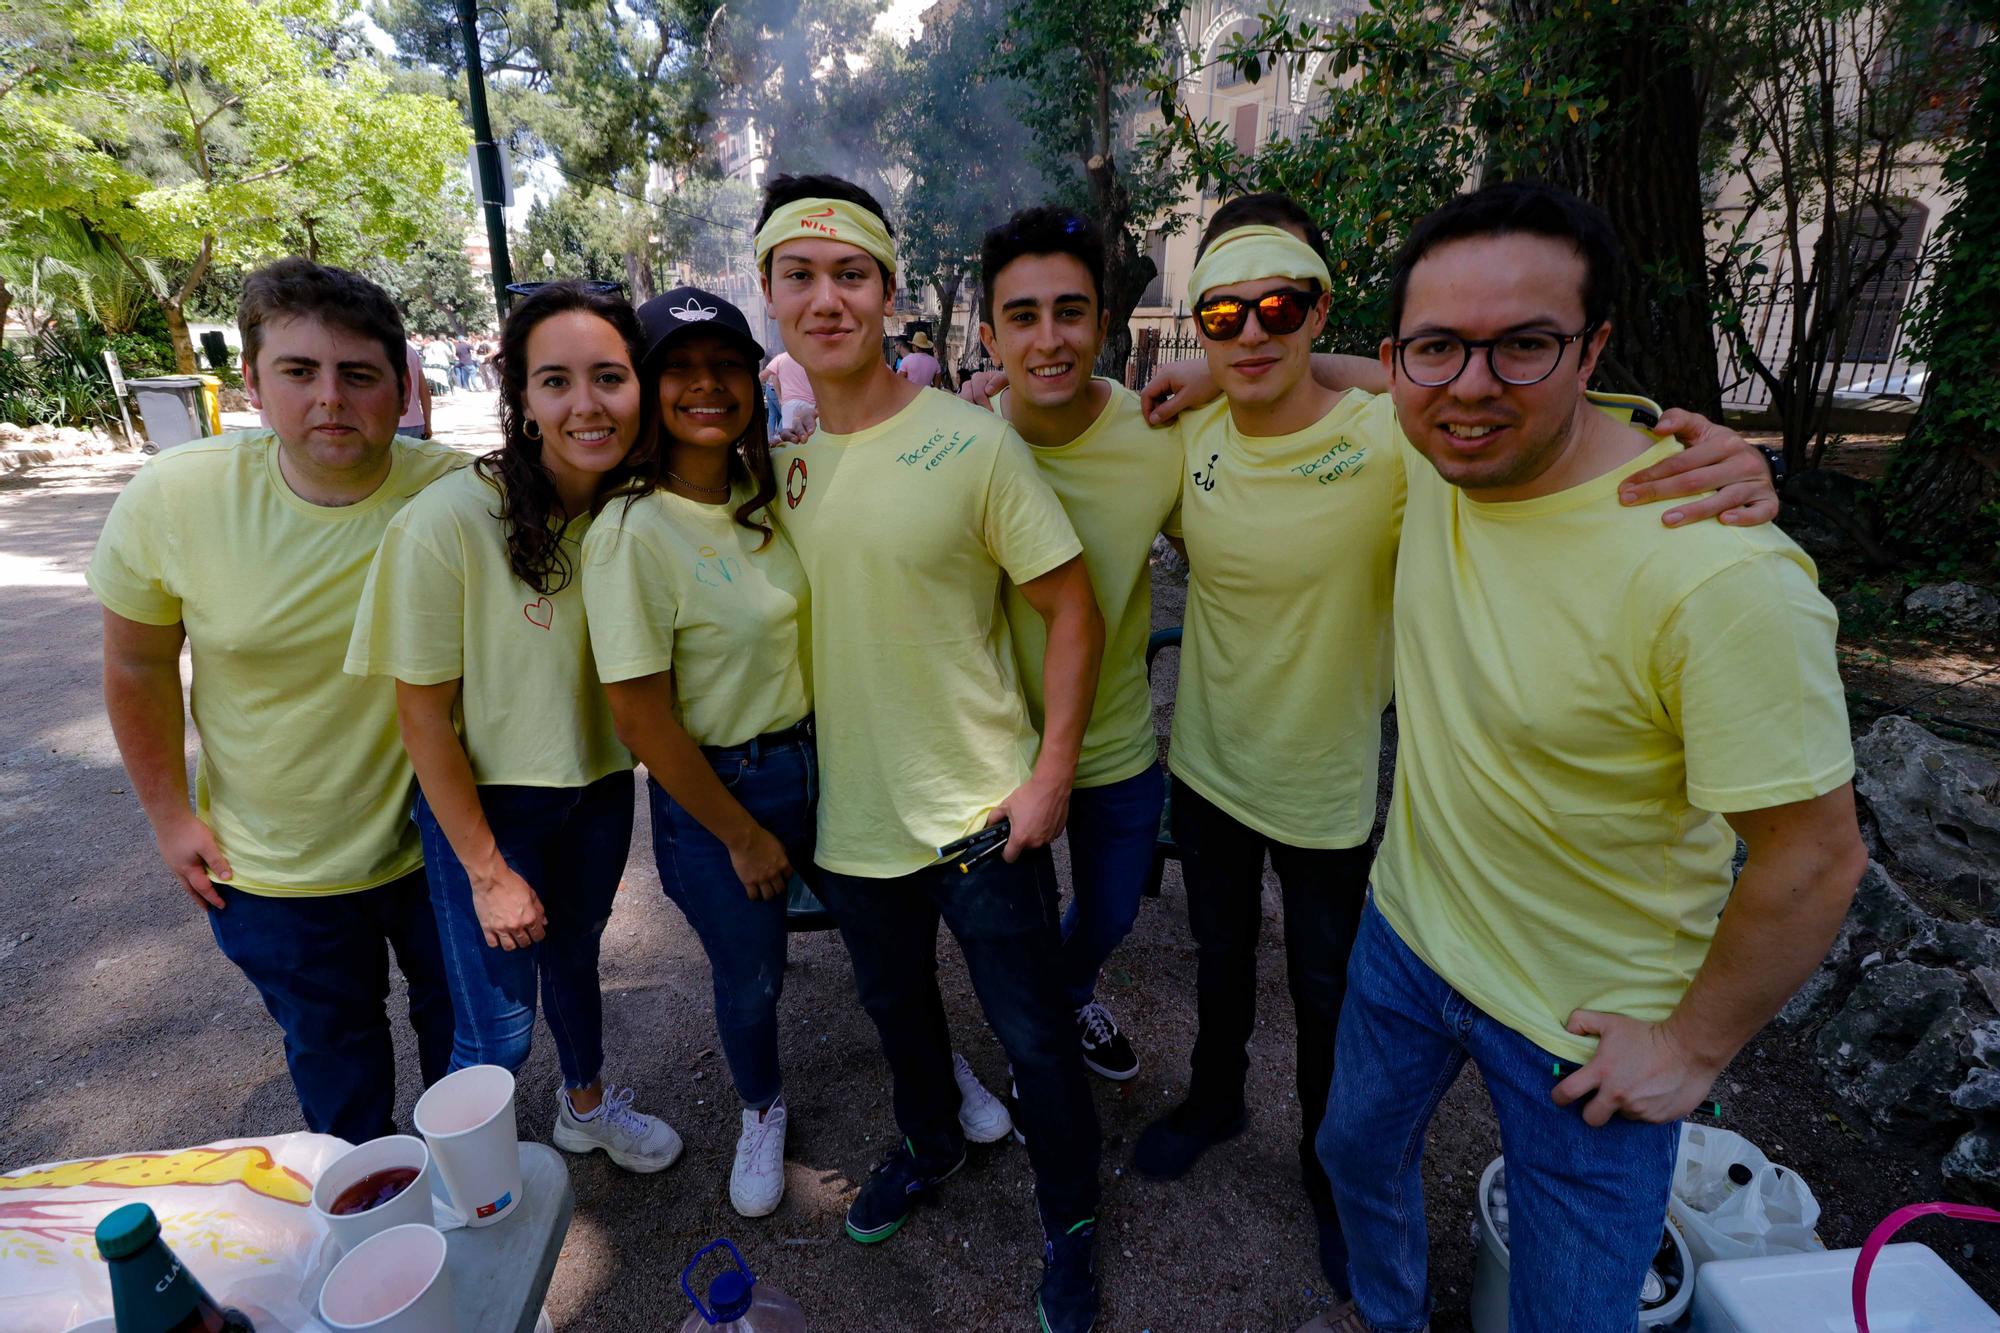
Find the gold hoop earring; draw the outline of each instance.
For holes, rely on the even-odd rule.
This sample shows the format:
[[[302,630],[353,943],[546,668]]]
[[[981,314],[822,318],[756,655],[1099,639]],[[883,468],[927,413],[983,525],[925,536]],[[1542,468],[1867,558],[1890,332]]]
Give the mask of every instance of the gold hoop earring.
[[[539,441],[542,435],[538,422],[531,418],[525,422],[522,428],[524,436],[530,440]]]

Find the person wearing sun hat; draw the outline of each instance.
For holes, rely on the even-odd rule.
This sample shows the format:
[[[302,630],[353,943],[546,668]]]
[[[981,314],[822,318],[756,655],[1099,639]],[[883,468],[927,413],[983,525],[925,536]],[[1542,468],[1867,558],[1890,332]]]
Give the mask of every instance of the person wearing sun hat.
[[[965,1163],[966,1139],[935,963],[939,920],[957,937],[984,1012],[1014,1069],[1045,1240],[1036,1313],[1052,1333],[1084,1333],[1096,1319],[1094,1252],[1099,1144],[1095,1112],[1062,991],[1056,881],[1048,843],[1062,830],[1102,648],[1102,626],[1073,527],[1017,435],[989,413],[896,376],[881,356],[883,325],[895,292],[896,251],[881,206],[863,189],[834,177],[776,177],[768,187],[754,247],[766,298],[789,348],[812,377],[821,428],[803,443],[773,452],[784,500],[776,511],[807,572],[814,603],[811,644],[824,783],[816,849],[823,894],[852,956],[858,992],[884,1043],[902,1141],[862,1186],[846,1218],[847,1235],[863,1244],[888,1240],[922,1199]],[[1046,623],[1044,724],[1037,735],[1015,664],[999,591],[1009,579]],[[1012,832],[999,852],[959,865],[938,850],[1005,818]]]
[[[910,350],[897,365],[897,373],[921,387],[935,387],[939,379],[941,368],[939,360],[934,354],[934,346],[928,332],[919,330],[906,341]]]
[[[769,507],[778,493],[771,466],[766,411],[756,376],[763,353],[740,309],[712,292],[686,286],[651,299],[638,312],[645,336],[640,389],[657,403],[660,457],[657,488],[606,508],[583,541],[582,580],[592,651],[619,737],[647,767],[653,852],[663,890],[688,919],[710,962],[718,1037],[743,1110],[730,1184],[731,1203],[745,1217],[772,1213],[782,1197],[788,1116],[779,1066],[777,1011],[785,971],[787,886],[795,864],[810,864],[817,769],[804,658],[809,601],[805,576],[789,543],[774,533]]]

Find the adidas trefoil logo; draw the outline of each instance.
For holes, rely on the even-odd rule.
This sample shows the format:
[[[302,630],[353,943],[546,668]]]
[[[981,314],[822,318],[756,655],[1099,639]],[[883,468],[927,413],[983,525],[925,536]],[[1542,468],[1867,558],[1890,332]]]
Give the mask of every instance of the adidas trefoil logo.
[[[701,305],[691,296],[682,307],[669,307],[669,313],[681,321],[688,322],[704,321],[714,318],[719,313],[717,309]]]

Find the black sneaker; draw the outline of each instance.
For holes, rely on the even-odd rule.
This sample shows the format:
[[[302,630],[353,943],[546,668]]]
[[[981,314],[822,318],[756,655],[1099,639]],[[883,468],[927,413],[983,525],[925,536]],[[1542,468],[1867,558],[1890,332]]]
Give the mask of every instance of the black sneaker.
[[[1084,1062],[1092,1071],[1109,1080],[1123,1082],[1135,1076],[1139,1069],[1136,1055],[1106,1007],[1093,1000],[1076,1011],[1075,1018]]]
[[[906,1220],[920,1199],[963,1166],[967,1156],[962,1145],[959,1157],[943,1171],[925,1172],[920,1166],[907,1139],[878,1165],[864,1184],[846,1216],[845,1229],[850,1238],[862,1244],[875,1244],[890,1238]]]
[[[1190,1098],[1144,1129],[1134,1149],[1134,1166],[1142,1175],[1159,1180],[1174,1180],[1183,1176],[1209,1147],[1234,1137],[1246,1127],[1246,1113],[1241,1105],[1219,1112]]]
[[[1098,1311],[1098,1291],[1094,1268],[1095,1218],[1076,1223],[1061,1235],[1049,1236],[1045,1225],[1044,1268],[1036,1303],[1040,1333],[1091,1333]]]

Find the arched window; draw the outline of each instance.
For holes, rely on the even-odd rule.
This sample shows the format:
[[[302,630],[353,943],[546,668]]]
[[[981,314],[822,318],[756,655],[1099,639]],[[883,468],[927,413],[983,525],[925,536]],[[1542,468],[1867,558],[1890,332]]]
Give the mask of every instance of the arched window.
[[[1245,41],[1253,40],[1261,29],[1259,23],[1253,20],[1242,20],[1232,25],[1218,39],[1210,54],[1211,60],[1216,60],[1228,49],[1232,36],[1240,34]],[[1243,86],[1253,86],[1260,81],[1265,72],[1260,66],[1258,79],[1246,79],[1232,63],[1220,62],[1215,65],[1215,76],[1214,87],[1219,90]]]

